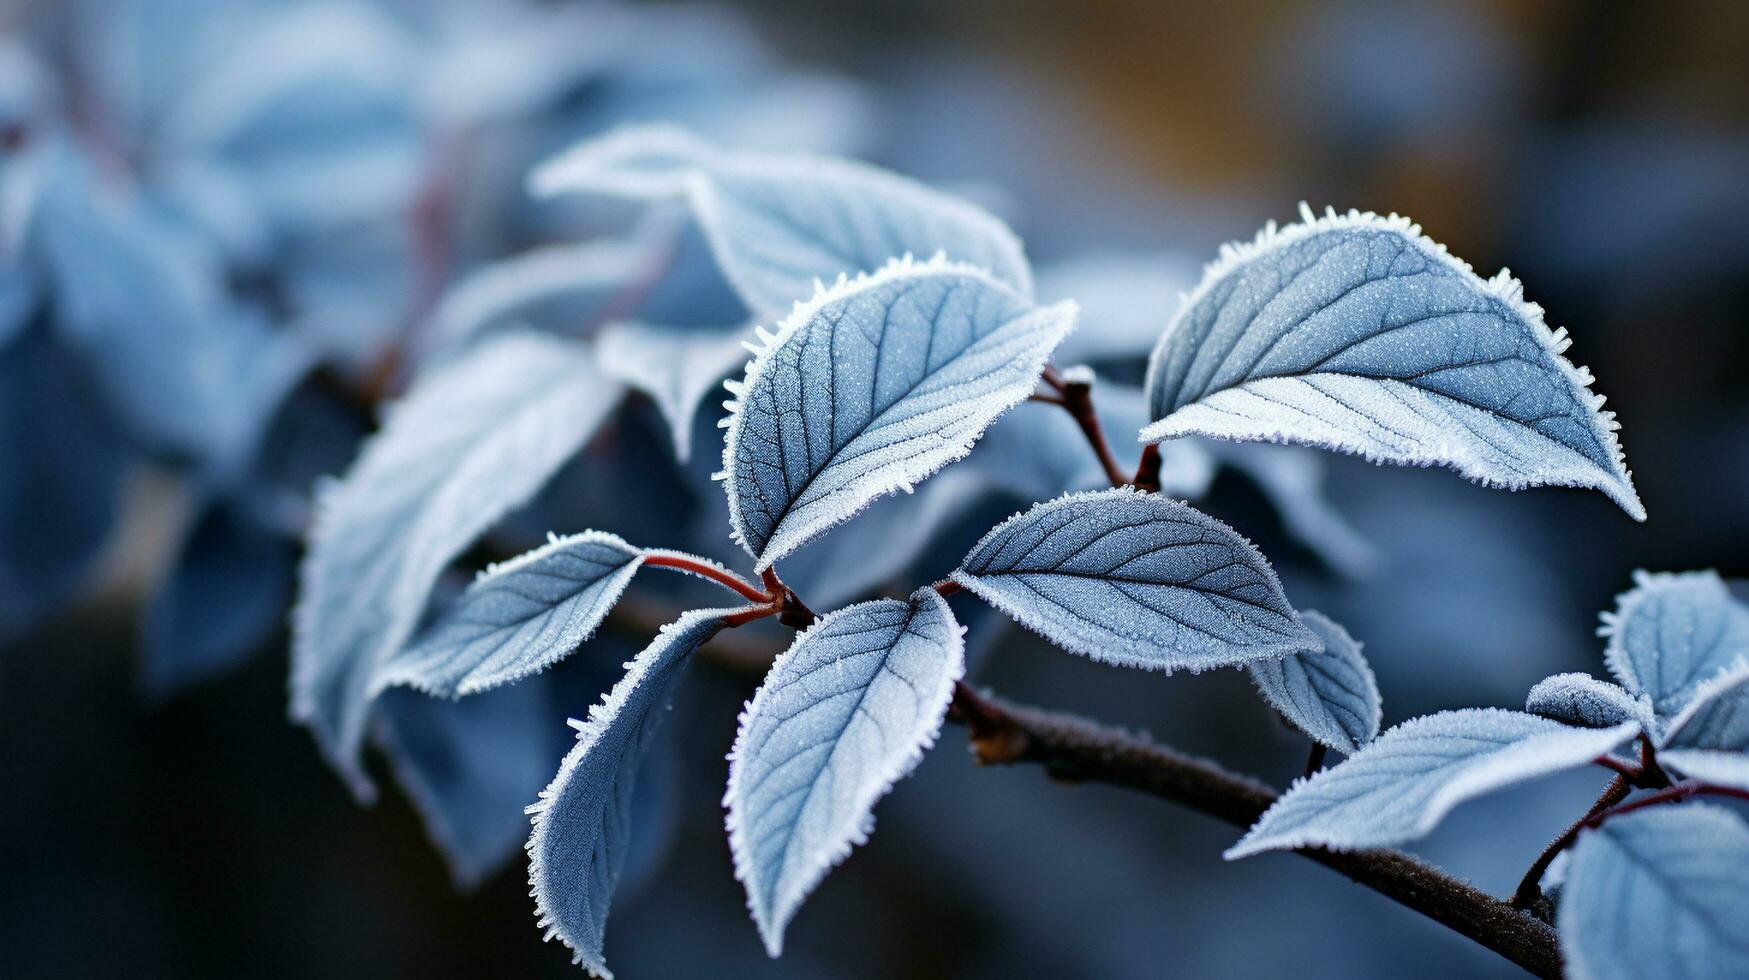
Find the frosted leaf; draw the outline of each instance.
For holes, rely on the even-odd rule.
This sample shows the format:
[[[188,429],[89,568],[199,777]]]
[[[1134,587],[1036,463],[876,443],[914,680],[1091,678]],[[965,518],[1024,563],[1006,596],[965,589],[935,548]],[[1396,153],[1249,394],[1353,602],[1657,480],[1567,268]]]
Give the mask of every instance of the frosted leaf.
[[[1697,802],[1641,810],[1617,816],[1581,833],[1572,851],[1556,919],[1567,976],[1575,980],[1642,980],[1654,977],[1680,977],[1686,980],[1727,980],[1749,976],[1749,847],[1749,830],[1738,816],[1723,808]]]
[[[1147,382],[1152,422],[1140,435],[1146,443],[1192,434],[1244,441],[1294,442],[1362,455],[1373,462],[1448,466],[1474,481],[1510,489],[1550,485],[1596,488],[1638,520],[1645,516],[1616,442],[1614,418],[1587,389],[1590,376],[1561,357],[1568,339],[1545,325],[1541,308],[1524,300],[1519,283],[1505,272],[1485,282],[1406,219],[1353,212],[1315,217],[1305,208],[1304,223],[1277,230],[1272,223],[1250,244],[1226,247],[1164,333],[1151,359]]]
[[[737,876],[746,887],[750,909],[771,957],[780,955],[783,930],[807,895],[872,830],[874,804],[915,767],[938,733],[956,681],[964,672],[962,631],[942,597],[925,588],[906,601],[883,599],[850,606],[828,615],[800,635],[778,659],[743,714],[731,761],[725,805]]]
[[[1383,707],[1376,679],[1361,652],[1361,646],[1341,626],[1316,611],[1302,611],[1301,620],[1323,641],[1324,652],[1306,652],[1246,665],[1265,700],[1296,727],[1321,744],[1351,755],[1377,736]]]
[[[1730,786],[1749,793],[1749,755],[1742,751],[1733,752],[1702,749],[1669,749],[1658,752],[1659,764],[1688,778],[1719,785]]]
[[[612,534],[591,531],[561,538],[487,570],[416,641],[386,658],[374,682],[375,691],[402,684],[432,695],[455,698],[517,681],[547,668],[567,656],[594,634],[643,562],[645,553]]]
[[[916,263],[905,258],[870,276],[841,282],[795,310],[763,344],[742,382],[735,382],[723,459],[731,526],[761,570],[880,497],[914,485],[965,454],[991,422],[1030,394],[1051,351],[1074,326],[1073,304],[1041,308],[979,270],[942,261]]]
[[[553,694],[540,679],[457,701],[429,697],[409,689],[390,690],[378,703],[372,738],[388,762],[391,773],[417,813],[460,888],[473,888],[516,856],[526,839],[528,823],[522,809],[551,776],[554,762],[568,750],[568,733],[557,725],[558,711],[552,704]]]
[[[530,858],[529,878],[539,924],[548,940],[557,937],[573,952],[573,962],[605,980],[612,979],[603,959],[603,935],[612,895],[628,853],[631,807],[638,768],[692,654],[725,626],[722,618],[736,609],[708,609],[689,612],[663,630],[628,666],[624,676],[591,711],[586,722],[571,721],[578,737],[549,785],[528,809],[534,823],[527,847]]]
[[[1069,495],[1039,505],[998,525],[976,545],[952,578],[1021,623],[1068,650],[1106,663],[1151,669],[1197,671],[1323,649],[1322,640],[1302,622],[1285,597],[1275,574],[1258,550],[1228,526],[1180,502],[1126,488]]]
[[[1679,713],[1702,684],[1749,653],[1749,607],[1734,599],[1721,578],[1713,571],[1656,574],[1635,572],[1635,588],[1618,596],[1616,611],[1604,614],[1599,634],[1607,638],[1604,662],[1629,693],[1649,695],[1659,715],[1667,718]]]
[[[1388,731],[1342,763],[1296,782],[1224,856],[1235,859],[1270,850],[1317,846],[1348,850],[1396,845],[1425,836],[1459,803],[1539,777],[1586,764],[1640,732],[1634,721],[1603,730],[1575,728],[1532,715],[1496,709],[1467,709],[1415,718]]]
[[[704,228],[724,274],[757,316],[774,318],[814,292],[815,282],[872,271],[901,256],[945,253],[950,259],[980,267],[1027,298],[1032,294],[1031,272],[1018,241],[1004,223],[973,205],[876,168],[847,161],[802,155],[775,155],[729,152],[673,127],[645,126],[625,129],[575,147],[538,169],[530,182],[538,194],[579,191],[647,200],[684,195]]]
[[[1749,752],[1749,659],[1739,658],[1733,664],[1695,687],[1684,708],[1669,721],[1657,743],[1661,749],[1695,749]]]
[[[311,727],[323,751],[362,799],[375,793],[357,760],[368,716],[372,680],[381,663],[409,640],[442,568],[507,511],[527,500],[590,436],[620,398],[621,388],[597,374],[587,349],[571,341],[528,335],[510,335],[485,342],[467,355],[429,372],[391,412],[342,480],[323,490],[301,574],[301,598],[293,619],[292,716]]]
[[[1613,726],[1629,720],[1638,721],[1650,731],[1655,725],[1650,699],[1638,699],[1621,687],[1582,673],[1563,673],[1548,677],[1537,683],[1528,693],[1525,708],[1527,712],[1573,725],[1597,728]]]
[[[695,416],[706,395],[718,388],[725,377],[737,371],[745,362],[744,331],[710,332],[664,328],[633,322],[615,322],[602,329],[597,342],[597,359],[603,371],[651,397],[669,424],[676,455],[683,462],[689,458]]]
[[[565,319],[580,328],[612,310],[614,305],[639,283],[655,275],[669,246],[658,231],[645,231],[629,239],[544,246],[477,268],[447,290],[417,339],[422,358],[449,355],[492,333],[530,321]],[[542,315],[556,309],[563,314]]]

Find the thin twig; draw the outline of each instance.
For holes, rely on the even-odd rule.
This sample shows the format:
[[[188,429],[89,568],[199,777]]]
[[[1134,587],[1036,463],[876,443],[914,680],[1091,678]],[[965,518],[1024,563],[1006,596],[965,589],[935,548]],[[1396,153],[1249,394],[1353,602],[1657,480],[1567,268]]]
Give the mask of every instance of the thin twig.
[[[1323,768],[1327,757],[1328,747],[1322,743],[1316,742],[1311,746],[1305,768],[1304,775],[1309,778]]]
[[[1631,779],[1626,773],[1615,776],[1591,808],[1553,840],[1538,856],[1522,878],[1511,901],[1513,906],[1522,909],[1531,909],[1542,896],[1540,884],[1542,878],[1557,855],[1571,844],[1589,820],[1618,803],[1632,791]]]
[[[1142,736],[1071,716],[1018,705],[976,692],[962,683],[956,686],[949,718],[969,728],[973,758],[983,765],[1037,763],[1056,779],[1071,782],[1093,781],[1137,790],[1178,803],[1241,828],[1250,827],[1278,797],[1269,786],[1157,744]],[[1554,930],[1545,922],[1404,853],[1391,850],[1340,852],[1304,847],[1296,851],[1464,935],[1537,976],[1552,979],[1560,976],[1561,960]]]

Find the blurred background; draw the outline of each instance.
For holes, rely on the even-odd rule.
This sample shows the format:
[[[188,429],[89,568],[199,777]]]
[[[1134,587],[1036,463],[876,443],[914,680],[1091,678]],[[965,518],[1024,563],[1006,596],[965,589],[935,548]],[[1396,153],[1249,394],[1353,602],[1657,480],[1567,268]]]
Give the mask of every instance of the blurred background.
[[[533,202],[520,188],[527,167],[576,140],[628,121],[677,120],[731,146],[858,155],[977,199],[1016,225],[1048,291],[1083,301],[1093,360],[1115,385],[1140,380],[1133,337],[1151,340],[1217,247],[1310,205],[1404,212],[1484,274],[1509,265],[1609,395],[1650,521],[1637,526],[1596,493],[1479,490],[1446,471],[1383,469],[1320,453],[1197,447],[1166,474],[1273,557],[1297,606],[1326,610],[1364,642],[1384,692],[1386,724],[1443,707],[1520,705],[1530,684],[1556,670],[1603,671],[1595,625],[1637,568],[1749,573],[1749,80],[1749,4],[1534,3],[756,2],[742,6],[183,0],[66,0],[0,5],[0,843],[0,976],[581,976],[559,944],[540,944],[525,880],[520,807],[550,776],[579,716],[654,625],[624,620],[535,689],[461,718],[415,698],[385,705],[382,775],[409,788],[361,809],[286,715],[286,616],[312,479],[344,470],[380,399],[401,390],[466,286],[504,259],[630,227],[625,215]],[[665,729],[660,775],[639,792],[649,828],[612,915],[607,958],[621,976],[852,977],[1513,976],[1505,961],[1309,862],[1284,854],[1222,864],[1233,829],[1133,793],[1053,785],[1038,772],[973,770],[954,729],[878,809],[879,829],[809,900],[779,962],[765,959],[731,871],[719,803],[735,716],[758,676],[708,664],[696,670]],[[978,680],[1011,697],[1130,725],[1285,786],[1306,750],[1232,672],[1169,678],[1099,667],[969,610]],[[596,524],[657,545],[668,517],[721,510],[682,478],[714,456],[715,427],[699,419],[699,464],[675,469],[646,405],[633,402],[547,500],[499,532],[505,539]],[[1604,782],[1586,771],[1466,805],[1417,851],[1499,894]],[[1015,492],[896,563],[922,582],[1027,495]],[[643,314],[733,326],[717,283],[658,291]],[[802,566],[799,586],[859,557],[852,543]],[[872,510],[864,522],[911,519],[923,493]],[[578,323],[568,295],[528,315]],[[652,504],[655,482],[687,499]]]

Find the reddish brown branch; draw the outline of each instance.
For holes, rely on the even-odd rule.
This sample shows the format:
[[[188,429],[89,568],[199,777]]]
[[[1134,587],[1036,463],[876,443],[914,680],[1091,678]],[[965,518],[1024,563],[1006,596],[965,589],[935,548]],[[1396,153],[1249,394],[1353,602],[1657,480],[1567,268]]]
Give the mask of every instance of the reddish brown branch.
[[[1278,798],[1273,789],[1250,778],[1228,772],[1211,762],[1184,755],[1142,736],[1068,715],[1017,705],[975,691],[962,683],[956,687],[949,718],[968,728],[973,757],[980,765],[1039,764],[1054,778],[1068,782],[1099,782],[1149,793],[1246,829]],[[1562,964],[1554,931],[1546,922],[1402,852],[1381,849],[1347,852],[1303,847],[1296,852],[1431,918],[1499,954],[1540,978],[1559,978]]]

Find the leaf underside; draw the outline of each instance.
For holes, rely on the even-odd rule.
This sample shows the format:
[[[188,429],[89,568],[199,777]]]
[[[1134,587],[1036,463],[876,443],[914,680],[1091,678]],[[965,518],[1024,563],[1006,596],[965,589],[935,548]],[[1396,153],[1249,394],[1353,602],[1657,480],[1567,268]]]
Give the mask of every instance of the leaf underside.
[[[1417,718],[1391,729],[1342,763],[1295,783],[1224,856],[1234,859],[1270,850],[1315,846],[1344,850],[1397,845],[1427,835],[1456,804],[1531,779],[1582,765],[1611,750],[1640,730],[1636,722],[1601,730],[1573,728],[1538,716],[1495,709],[1464,709]]]
[[[1376,462],[1448,466],[1485,485],[1512,488],[1547,485],[1598,488],[1637,520],[1645,517],[1620,454],[1613,418],[1587,389],[1589,375],[1564,360],[1565,337],[1544,325],[1540,308],[1523,300],[1518,283],[1505,274],[1485,282],[1405,220],[1355,213],[1315,218],[1307,210],[1305,223],[1277,231],[1272,224],[1253,244],[1227,248],[1162,337],[1150,363],[1147,385],[1153,422],[1140,435],[1148,443],[1190,434],[1249,441],[1295,442],[1362,455]]]

